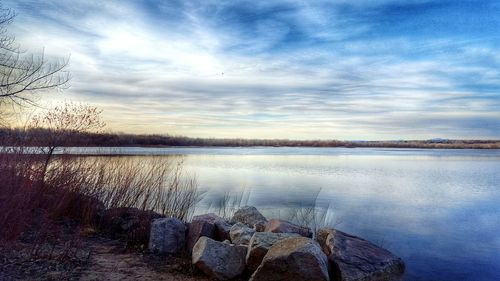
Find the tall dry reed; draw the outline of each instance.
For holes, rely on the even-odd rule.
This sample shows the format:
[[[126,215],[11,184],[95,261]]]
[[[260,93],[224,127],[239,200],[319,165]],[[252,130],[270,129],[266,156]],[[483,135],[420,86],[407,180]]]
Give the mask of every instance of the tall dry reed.
[[[1,147],[0,156],[0,226],[0,244],[6,245],[32,230],[43,231],[47,223],[66,219],[77,221],[79,225],[84,225],[97,223],[100,212],[107,208],[132,207],[142,210],[154,211],[167,216],[171,216],[186,220],[191,216],[195,205],[201,196],[195,179],[184,172],[181,158],[169,157],[92,157],[57,154],[52,156],[49,165],[45,165],[46,155],[33,153],[32,149],[19,147],[14,150]]]

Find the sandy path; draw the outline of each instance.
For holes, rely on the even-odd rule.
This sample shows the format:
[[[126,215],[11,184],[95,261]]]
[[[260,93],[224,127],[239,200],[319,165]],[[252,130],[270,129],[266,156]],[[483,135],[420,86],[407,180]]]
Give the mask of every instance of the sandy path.
[[[122,245],[115,241],[105,240],[97,240],[91,243],[92,254],[89,266],[81,272],[81,276],[80,280],[85,281],[94,281],[107,280],[112,281],[147,280],[177,280],[181,281],[194,280],[209,280],[201,276],[192,276],[188,273],[185,274],[168,272],[168,270],[157,269],[149,266],[141,255],[124,251]]]

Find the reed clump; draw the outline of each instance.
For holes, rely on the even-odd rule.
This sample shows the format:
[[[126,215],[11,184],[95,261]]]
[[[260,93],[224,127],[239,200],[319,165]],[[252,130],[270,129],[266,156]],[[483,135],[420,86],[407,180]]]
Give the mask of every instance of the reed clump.
[[[201,196],[195,179],[184,173],[182,167],[182,159],[165,157],[88,157],[65,155],[55,155],[46,169],[44,167],[44,155],[28,153],[22,149],[0,153],[0,226],[0,242],[4,245],[16,240],[27,231],[37,231],[41,234],[48,222],[70,220],[77,222],[79,226],[98,226],[100,217],[106,209],[123,208],[136,208],[142,211],[153,211],[163,215],[187,220],[191,216],[195,205]]]
[[[0,226],[0,249],[7,247],[24,236],[37,237],[56,237],[56,228],[63,222],[71,222],[71,227],[74,232],[87,226],[96,227],[101,223],[102,215],[106,210],[120,208],[132,208],[138,211],[147,211],[186,220],[191,216],[195,205],[201,196],[195,178],[185,173],[183,167],[182,157],[157,157],[153,156],[109,157],[83,156],[64,154],[64,148],[78,132],[94,131],[103,127],[99,119],[100,112],[92,107],[66,104],[35,118],[24,129],[18,129],[19,133],[11,136],[9,140],[9,146],[0,146]],[[36,128],[45,128],[44,134],[35,139],[28,132]]]

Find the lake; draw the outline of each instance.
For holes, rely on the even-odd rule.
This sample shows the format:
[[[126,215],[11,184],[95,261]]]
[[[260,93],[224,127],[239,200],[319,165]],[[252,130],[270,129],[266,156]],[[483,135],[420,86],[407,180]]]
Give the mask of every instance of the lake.
[[[84,148],[72,149],[73,152],[96,154],[160,155],[182,155],[186,171],[196,176],[201,189],[206,191],[198,212],[206,211],[212,202],[225,194],[239,195],[242,202],[258,207],[267,216],[283,217],[287,209],[314,205],[326,209],[325,221],[339,229],[362,237],[388,249],[403,259],[407,267],[405,280],[500,280],[500,150],[444,150],[422,149],[343,148],[257,148]]]

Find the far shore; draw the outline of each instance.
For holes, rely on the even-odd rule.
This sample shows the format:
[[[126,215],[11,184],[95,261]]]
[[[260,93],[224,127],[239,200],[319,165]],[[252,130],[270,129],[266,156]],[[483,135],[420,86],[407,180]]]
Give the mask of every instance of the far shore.
[[[198,138],[179,136],[148,134],[100,133],[77,132],[79,133],[65,132],[65,141],[63,146],[72,147],[146,147],[161,148],[184,147],[284,147],[325,147],[332,148],[336,147],[353,148],[378,148],[443,149],[500,149],[500,139],[456,139],[436,138],[424,140],[379,140],[375,141],[322,139],[312,140],[268,139],[219,138]],[[19,145],[19,140],[31,140],[30,143],[23,143],[22,146],[46,146],[43,140],[49,135],[54,133],[41,128],[29,130],[15,129],[5,129],[0,129],[0,146],[14,146]]]

